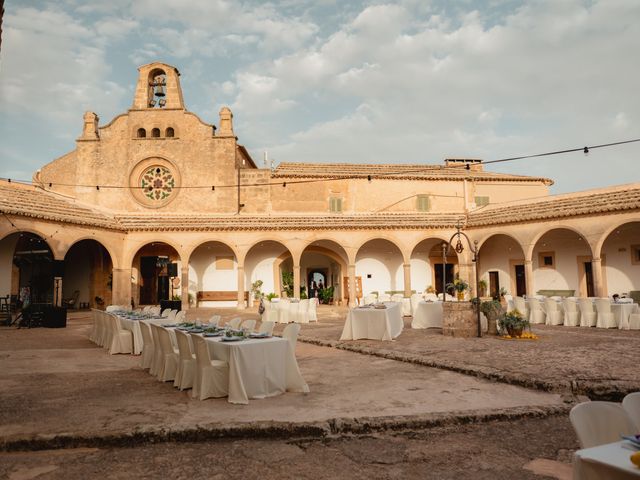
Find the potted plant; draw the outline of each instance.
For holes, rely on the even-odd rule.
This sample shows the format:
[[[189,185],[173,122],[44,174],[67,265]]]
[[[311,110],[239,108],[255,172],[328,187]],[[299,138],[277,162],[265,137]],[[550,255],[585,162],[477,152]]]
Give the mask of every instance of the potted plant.
[[[287,272],[283,271],[281,275],[282,281],[282,287],[286,297],[290,298],[293,297],[293,291],[294,277],[293,272]]]
[[[274,298],[278,298],[278,295],[272,292],[266,295],[266,299],[271,302]]]
[[[263,293],[261,292],[261,288],[263,284],[263,280],[257,280],[251,284],[251,288],[250,290],[252,294],[253,300],[258,301],[263,297]]]
[[[484,297],[486,296],[487,288],[488,285],[486,280],[482,279],[478,281],[478,296],[480,297]]]
[[[325,304],[331,304],[333,301],[334,292],[334,288],[335,287],[331,286],[325,288],[318,291],[318,295],[320,303]]]
[[[509,336],[516,338],[521,336],[523,331],[525,327],[530,327],[529,321],[525,318],[521,312],[516,309],[508,312],[503,316],[499,319],[499,325],[501,330],[506,330]]]
[[[457,299],[460,301],[464,300],[465,291],[469,290],[469,285],[466,281],[459,278],[457,275],[453,282],[449,283],[445,286],[447,290],[454,290],[457,295]]]

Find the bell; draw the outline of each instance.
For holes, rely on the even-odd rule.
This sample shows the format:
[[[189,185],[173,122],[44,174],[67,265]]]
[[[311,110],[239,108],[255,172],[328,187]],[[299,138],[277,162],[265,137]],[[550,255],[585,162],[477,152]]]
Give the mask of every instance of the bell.
[[[158,97],[164,97],[165,95],[164,87],[161,85],[156,85],[154,91],[154,95]]]

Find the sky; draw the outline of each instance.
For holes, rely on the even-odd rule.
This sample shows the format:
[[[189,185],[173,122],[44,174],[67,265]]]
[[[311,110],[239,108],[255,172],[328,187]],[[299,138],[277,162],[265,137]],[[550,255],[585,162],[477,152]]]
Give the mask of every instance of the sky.
[[[138,66],[157,60],[179,68],[186,109],[217,126],[220,107],[229,106],[233,112],[235,133],[260,167],[265,150],[274,162],[369,163],[440,165],[449,157],[491,160],[640,138],[640,4],[637,0],[459,1],[415,0],[379,1],[317,0],[245,1],[203,0],[6,0],[0,56],[0,178],[28,179],[43,165],[75,148],[85,110],[97,113],[102,126],[131,107]],[[562,193],[640,181],[640,142],[610,148],[488,165],[487,170],[554,179],[553,193]]]

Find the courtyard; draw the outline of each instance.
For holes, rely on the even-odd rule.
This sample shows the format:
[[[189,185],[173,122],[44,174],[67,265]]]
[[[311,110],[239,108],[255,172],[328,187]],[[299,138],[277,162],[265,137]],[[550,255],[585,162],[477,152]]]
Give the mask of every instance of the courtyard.
[[[2,474],[8,478],[89,478],[98,471],[109,471],[109,478],[168,476],[178,478],[224,475],[234,478],[274,478],[278,476],[306,478],[422,478],[429,471],[437,478],[457,478],[463,471],[476,470],[479,478],[544,478],[570,478],[572,452],[579,447],[568,419],[568,410],[584,398],[619,400],[625,393],[640,389],[633,352],[638,350],[640,331],[542,326],[533,326],[539,341],[511,341],[490,337],[464,339],[441,336],[440,329],[412,330],[407,316],[403,333],[394,342],[338,341],[347,311],[345,307],[321,306],[318,324],[303,324],[296,350],[300,371],[311,389],[309,394],[291,393],[234,406],[223,399],[194,400],[168,383],[161,383],[139,367],[140,356],[110,355],[87,339],[92,320],[90,312],[71,313],[67,329],[2,329],[0,352],[5,367],[0,375]],[[227,320],[235,316],[258,319],[256,310],[214,309],[189,309],[187,319],[205,319],[215,312]],[[154,458],[142,467],[140,458]]]

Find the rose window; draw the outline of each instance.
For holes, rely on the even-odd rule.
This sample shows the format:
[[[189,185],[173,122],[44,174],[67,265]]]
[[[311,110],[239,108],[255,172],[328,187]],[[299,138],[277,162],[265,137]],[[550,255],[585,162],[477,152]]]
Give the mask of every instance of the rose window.
[[[168,168],[156,165],[145,170],[141,177],[140,184],[144,196],[153,201],[164,201],[171,195],[176,185],[176,182],[173,174]]]

